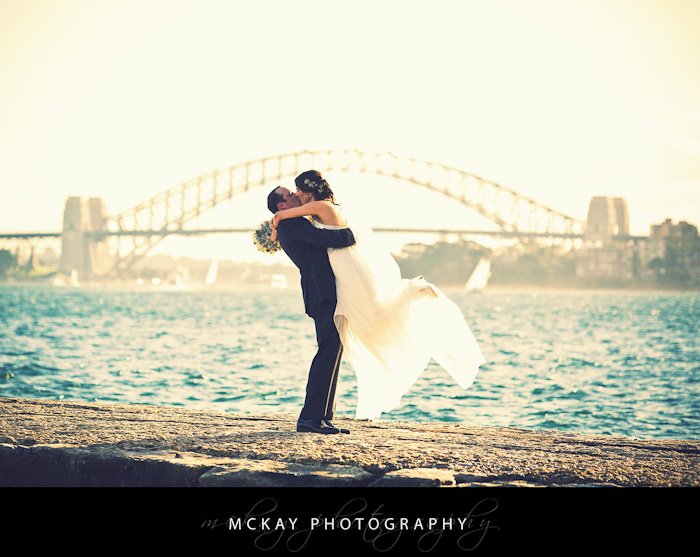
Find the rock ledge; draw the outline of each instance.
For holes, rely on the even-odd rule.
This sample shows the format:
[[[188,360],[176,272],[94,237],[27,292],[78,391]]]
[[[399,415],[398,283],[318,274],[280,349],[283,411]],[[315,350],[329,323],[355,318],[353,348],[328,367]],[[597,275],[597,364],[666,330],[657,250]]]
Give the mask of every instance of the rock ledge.
[[[700,440],[651,440],[510,428],[489,428],[449,423],[377,422],[339,418],[335,421],[351,430],[351,435],[323,435],[295,432],[296,415],[286,414],[255,416],[157,406],[9,398],[0,398],[0,486],[297,486],[386,487],[583,486],[700,486]]]

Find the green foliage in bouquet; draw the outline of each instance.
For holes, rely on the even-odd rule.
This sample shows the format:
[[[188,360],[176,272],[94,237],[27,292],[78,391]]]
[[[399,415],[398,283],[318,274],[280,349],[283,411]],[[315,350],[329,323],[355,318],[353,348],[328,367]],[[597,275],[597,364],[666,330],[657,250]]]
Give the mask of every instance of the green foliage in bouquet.
[[[271,240],[270,235],[271,236],[272,229],[269,221],[264,221],[253,233],[253,242],[259,251],[266,253],[274,253],[281,249],[279,242]]]

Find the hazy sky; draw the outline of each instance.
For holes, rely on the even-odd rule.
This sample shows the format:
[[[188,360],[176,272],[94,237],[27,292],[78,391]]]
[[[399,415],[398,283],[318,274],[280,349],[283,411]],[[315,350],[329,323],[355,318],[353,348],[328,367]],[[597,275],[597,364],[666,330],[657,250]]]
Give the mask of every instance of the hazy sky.
[[[628,200],[633,233],[646,234],[650,223],[668,218],[700,223],[700,2],[691,0],[479,1],[223,1],[0,0],[0,231],[60,230],[64,200],[68,195],[104,196],[109,211],[116,213],[160,191],[208,171],[266,155],[318,148],[357,148],[395,153],[452,165],[502,183],[567,214],[584,219],[591,195],[623,196]],[[334,178],[347,203],[371,207],[376,224],[432,225],[459,220],[456,209],[404,187],[347,175]],[[268,217],[264,208],[265,189],[258,195],[220,209],[206,224],[253,225]],[[250,256],[248,238],[188,241],[197,252],[239,250],[242,258]]]

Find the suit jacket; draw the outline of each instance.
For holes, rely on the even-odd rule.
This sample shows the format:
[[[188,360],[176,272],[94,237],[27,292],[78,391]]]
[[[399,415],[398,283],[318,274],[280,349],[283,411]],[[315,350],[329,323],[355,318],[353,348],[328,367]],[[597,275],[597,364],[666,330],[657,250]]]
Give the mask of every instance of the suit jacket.
[[[349,228],[339,229],[320,229],[313,226],[306,218],[300,217],[281,221],[277,228],[278,239],[284,251],[300,270],[302,291],[306,314],[313,317],[323,303],[337,301],[335,277],[328,258],[327,247],[340,248],[352,246],[356,242],[352,232]]]

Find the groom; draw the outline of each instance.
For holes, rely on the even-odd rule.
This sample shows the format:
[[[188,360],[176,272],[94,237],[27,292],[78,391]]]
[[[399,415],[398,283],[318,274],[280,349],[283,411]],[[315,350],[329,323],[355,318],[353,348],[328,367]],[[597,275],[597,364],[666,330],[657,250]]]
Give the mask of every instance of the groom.
[[[296,431],[327,434],[350,433],[348,429],[334,427],[332,422],[335,406],[335,393],[342,352],[342,346],[333,318],[337,302],[335,278],[328,259],[327,248],[342,248],[355,244],[355,239],[350,228],[335,230],[315,228],[306,218],[300,217],[280,221],[277,231],[277,237],[283,249],[300,271],[305,313],[314,319],[318,348],[310,368],[306,390],[305,402],[297,422]],[[268,195],[267,204],[272,213],[302,205],[296,196],[285,187],[277,187]]]

